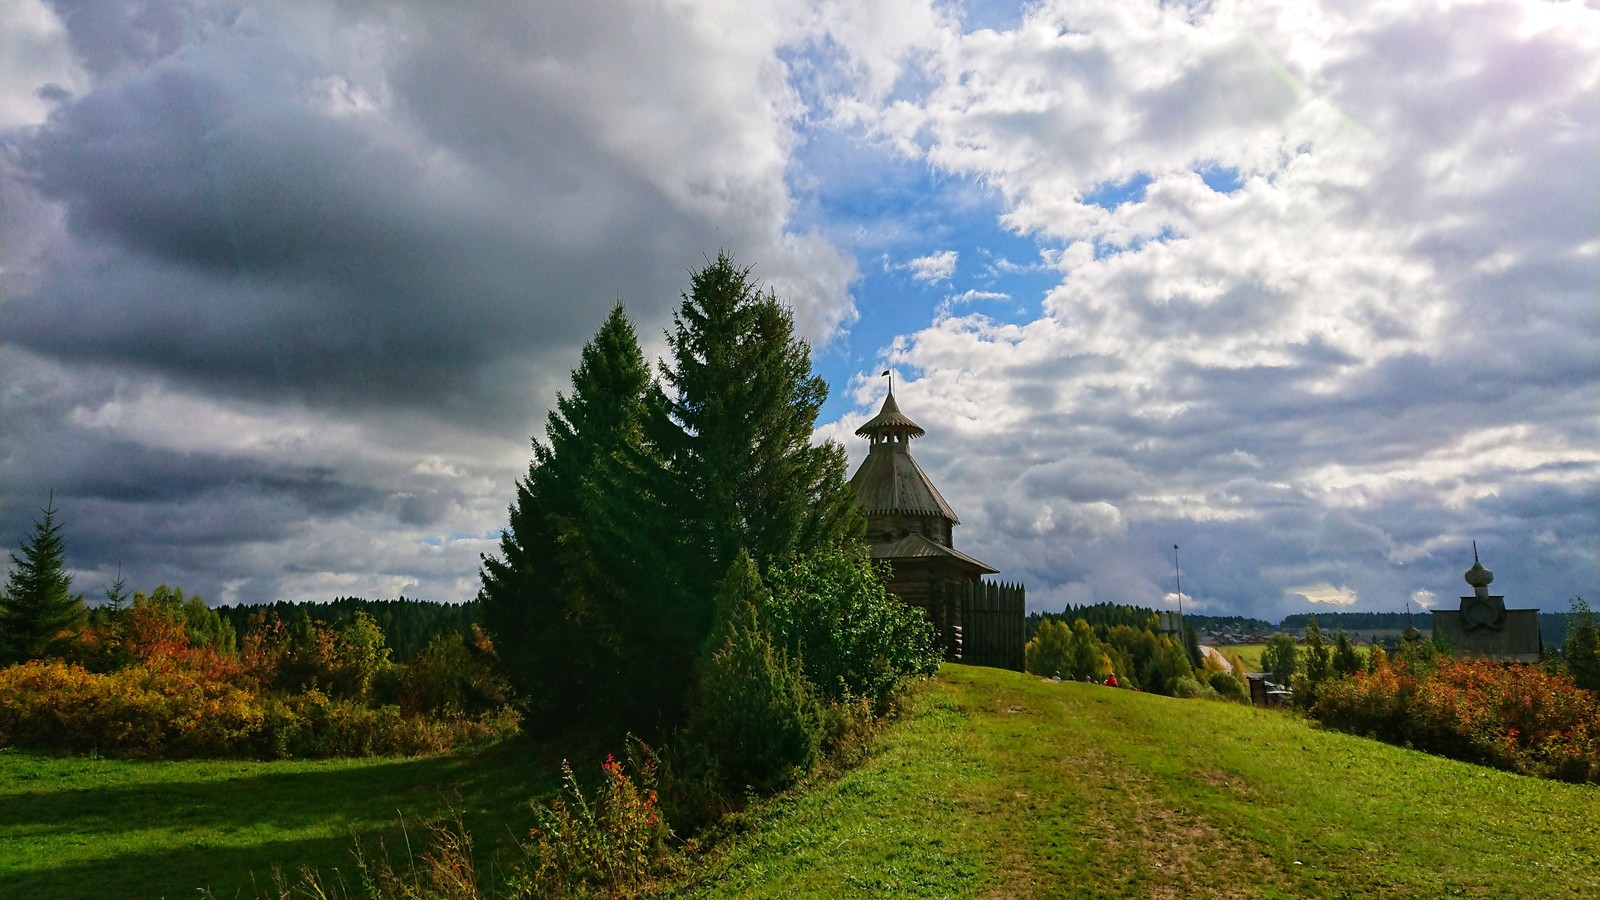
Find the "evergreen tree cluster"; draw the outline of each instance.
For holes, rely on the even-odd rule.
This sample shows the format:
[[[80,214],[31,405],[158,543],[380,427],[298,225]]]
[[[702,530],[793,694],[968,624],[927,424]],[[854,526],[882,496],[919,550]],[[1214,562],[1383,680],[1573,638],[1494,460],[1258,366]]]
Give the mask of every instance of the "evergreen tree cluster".
[[[1262,632],[1274,630],[1270,622],[1258,618],[1234,615],[1214,615],[1191,613],[1186,613],[1185,618],[1192,627],[1200,631],[1239,631],[1246,632],[1257,631]]]
[[[1325,626],[1352,632],[1385,631],[1402,631],[1410,622],[1423,631],[1431,627],[1431,613],[1420,611],[1410,614],[1403,612],[1346,612],[1332,611],[1327,612],[1294,614],[1284,617],[1277,630],[1288,632],[1301,632],[1308,628],[1313,620],[1318,620]]]
[[[402,597],[373,600],[355,597],[342,597],[326,602],[300,601],[277,601],[267,604],[218,606],[213,610],[236,634],[243,635],[249,630],[253,619],[275,618],[290,628],[301,630],[319,621],[339,629],[351,624],[359,612],[369,617],[381,631],[393,660],[400,663],[410,662],[437,637],[454,634],[466,641],[473,639],[472,625],[482,625],[482,609],[479,603],[448,604]]]
[[[1080,618],[1102,635],[1106,629],[1118,626],[1126,626],[1142,630],[1159,631],[1159,618],[1155,609],[1132,605],[1104,602],[1079,606],[1069,604],[1059,613],[1030,613],[1025,622],[1025,637],[1032,637],[1041,622],[1048,618],[1070,624]]]
[[[804,671],[819,694],[838,682],[821,667],[859,658],[871,644],[847,627],[853,595],[893,618],[902,608],[884,592],[860,544],[864,526],[847,484],[843,448],[810,441],[827,386],[811,372],[809,345],[795,336],[792,313],[723,253],[693,276],[666,337],[670,354],[652,372],[622,306],[616,306],[583,351],[568,392],[559,395],[511,506],[497,555],[483,557],[480,598],[485,622],[515,683],[526,694],[535,726],[558,727],[581,717],[638,730],[669,730],[691,712],[700,723],[743,721],[756,708],[772,711],[773,747],[803,746],[781,736],[809,715],[794,706],[792,672]],[[705,694],[710,684],[767,685],[771,697],[735,708],[712,704]],[[922,667],[933,645],[929,628],[896,622],[879,630],[915,647],[913,668]],[[791,624],[785,613],[798,604],[837,624],[824,639]],[[820,605],[802,594],[833,571],[815,561],[831,556],[846,585]],[[762,677],[748,674],[756,664],[769,667]]]
[[[1109,675],[1115,675],[1118,685],[1168,696],[1179,691],[1181,681],[1194,682],[1196,674],[1204,669],[1201,661],[1192,658],[1184,643],[1159,630],[1159,619],[1152,609],[1106,603],[1082,607],[1070,607],[1061,614],[1046,614],[1035,617],[1035,632],[1025,647],[1025,670],[1042,676],[1101,682]]]

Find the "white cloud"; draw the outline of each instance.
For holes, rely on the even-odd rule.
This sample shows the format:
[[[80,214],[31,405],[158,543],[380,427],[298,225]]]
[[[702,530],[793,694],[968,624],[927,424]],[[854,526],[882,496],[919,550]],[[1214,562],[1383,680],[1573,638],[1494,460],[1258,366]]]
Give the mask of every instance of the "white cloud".
[[[1160,549],[1182,534],[1196,549],[1197,582],[1243,611],[1294,612],[1286,593],[1309,602],[1398,607],[1397,584],[1454,580],[1468,532],[1492,530],[1525,584],[1553,594],[1593,589],[1600,522],[1588,507],[1600,480],[1594,293],[1600,277],[1593,248],[1600,211],[1600,11],[1578,4],[1486,1],[1317,7],[1294,4],[1190,6],[1117,2],[1037,3],[1017,28],[927,39],[926,91],[885,102],[858,96],[850,115],[914,159],[994,187],[1008,228],[1067,245],[1056,261],[1063,274],[1036,320],[1002,324],[980,316],[945,316],[896,343],[897,358],[917,372],[901,403],[930,433],[917,449],[968,525],[957,534],[963,547],[1012,574],[1026,572],[1035,595],[1154,602],[1162,596]],[[1066,503],[1106,503],[1125,524],[1121,532],[1054,538]],[[1094,194],[1147,179],[1143,192],[1107,210]],[[1200,174],[1231,172],[1237,186],[1214,191]],[[1072,468],[1117,474],[1100,482],[1059,477]]]
[[[953,304],[995,300],[1010,300],[1010,295],[1003,292],[988,291],[969,289],[946,299]]]
[[[1337,607],[1353,606],[1357,600],[1357,593],[1349,589],[1325,583],[1291,588],[1290,593],[1313,605],[1325,605]]]
[[[946,250],[910,260],[905,266],[916,280],[926,282],[948,281],[955,272],[959,252],[952,250]]]
[[[0,5],[0,131],[34,125],[44,121],[55,102],[51,96],[74,93],[87,83],[87,75],[75,61],[67,42],[67,33],[58,17],[41,0],[19,0]]]
[[[134,585],[165,580],[208,595],[260,599],[406,591],[438,599],[470,599],[482,543],[449,536],[494,534],[528,454],[527,439],[611,302],[625,300],[651,353],[692,268],[723,248],[792,303],[801,333],[821,346],[854,318],[855,262],[812,226],[798,226],[786,174],[806,115],[782,52],[820,28],[817,10],[781,2],[667,4],[583,1],[461,11],[429,3],[366,5],[81,4],[53,12],[31,1],[0,12],[0,262],[5,279],[3,534],[17,536],[49,486],[71,501],[73,563],[92,573],[121,558]],[[862,46],[887,47],[896,37],[886,29]]]

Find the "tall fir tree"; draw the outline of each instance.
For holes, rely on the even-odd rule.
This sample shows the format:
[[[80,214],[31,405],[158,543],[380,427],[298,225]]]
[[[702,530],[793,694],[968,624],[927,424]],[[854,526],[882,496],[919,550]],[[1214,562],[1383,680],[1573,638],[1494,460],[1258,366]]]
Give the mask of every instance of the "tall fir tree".
[[[809,345],[796,337],[790,311],[724,254],[694,274],[667,337],[672,359],[661,364],[661,383],[653,382],[627,318],[618,306],[584,351],[569,394],[560,396],[512,506],[499,557],[483,558],[481,595],[486,620],[511,671],[535,704],[556,715],[604,712],[637,729],[665,728],[680,722],[697,655],[711,628],[719,581],[743,550],[763,574],[785,561],[852,544],[865,530],[845,477],[845,456],[838,444],[812,445],[811,438],[827,385],[811,371]]]
[[[1363,666],[1359,654],[1341,626],[1336,631],[1336,637],[1331,659],[1331,667],[1334,674],[1343,677],[1350,676],[1362,671]]]
[[[1304,660],[1304,672],[1307,682],[1313,686],[1317,685],[1328,677],[1330,669],[1330,653],[1321,630],[1314,616],[1310,616],[1306,631],[1306,650]]]
[[[546,443],[533,439],[533,461],[517,488],[498,557],[483,556],[481,574],[484,617],[511,676],[544,724],[557,724],[604,709],[621,696],[619,681],[635,682],[624,670],[642,654],[631,638],[637,618],[657,619],[627,605],[645,572],[666,553],[648,552],[653,530],[638,527],[636,511],[649,506],[644,484],[654,466],[642,440],[645,398],[652,381],[631,323],[619,303],[583,350],[569,393],[560,395],[545,424]]]
[[[22,544],[20,557],[13,552],[4,592],[0,596],[0,658],[7,662],[27,660],[56,655],[67,637],[87,621],[87,610],[82,595],[71,594],[71,576],[65,569],[65,547],[52,498],[42,510],[43,520],[35,520],[33,533]]]
[[[700,560],[698,592],[709,598],[717,582],[743,548],[763,572],[786,559],[844,545],[865,532],[847,481],[845,453],[836,442],[814,445],[811,439],[818,413],[827,396],[826,383],[811,370],[810,345],[795,335],[792,313],[770,292],[762,293],[746,267],[736,267],[728,255],[720,252],[716,260],[694,274],[667,338],[673,356],[662,372],[668,392],[657,393],[658,409],[655,432],[676,483],[677,502],[699,513],[684,531],[690,556]],[[709,620],[709,602],[701,616]]]

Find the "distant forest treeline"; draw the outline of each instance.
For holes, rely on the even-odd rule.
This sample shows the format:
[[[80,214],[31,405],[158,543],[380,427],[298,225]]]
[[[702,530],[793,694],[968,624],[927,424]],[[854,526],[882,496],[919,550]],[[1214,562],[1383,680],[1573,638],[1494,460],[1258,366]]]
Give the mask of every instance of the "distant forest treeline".
[[[251,617],[258,614],[275,615],[287,624],[316,621],[338,626],[348,623],[356,610],[367,612],[382,629],[395,662],[408,662],[437,635],[453,631],[470,638],[472,625],[482,623],[482,608],[476,600],[463,604],[449,604],[401,597],[393,600],[370,600],[354,597],[341,597],[329,602],[308,601],[217,607],[216,612],[242,636]],[[1357,640],[1370,639],[1372,633],[1404,630],[1408,615],[1403,612],[1325,612],[1287,615],[1278,625],[1255,617],[1185,614],[1186,625],[1197,631],[1276,631],[1296,633],[1303,631],[1314,614],[1321,629],[1330,635],[1340,628]],[[1107,629],[1121,625],[1142,629],[1153,627],[1156,609],[1111,603],[1067,607],[1060,612],[1028,614],[1024,629],[1025,640],[1033,636],[1043,618],[1072,622],[1082,617],[1092,628]],[[1551,649],[1560,648],[1566,639],[1569,615],[1565,612],[1541,612],[1539,617],[1543,643]],[[1430,612],[1411,613],[1411,621],[1426,634],[1432,628]]]
[[[1270,622],[1258,618],[1239,616],[1222,616],[1186,614],[1185,618],[1190,626],[1201,631],[1239,631],[1250,632],[1275,630]]]
[[[1407,612],[1328,612],[1311,614],[1296,614],[1285,617],[1276,630],[1287,632],[1300,632],[1306,628],[1313,614],[1319,626],[1326,634],[1341,628],[1354,637],[1359,637],[1361,632],[1404,630],[1407,623]],[[1544,646],[1556,651],[1564,644],[1568,629],[1569,616],[1567,612],[1543,612],[1539,614],[1540,630]],[[1431,632],[1432,618],[1430,612],[1418,612],[1410,615],[1414,626],[1425,633]]]
[[[1045,619],[1065,622],[1069,625],[1078,619],[1082,619],[1093,628],[1106,629],[1121,626],[1127,626],[1142,630],[1156,630],[1157,612],[1150,608],[1110,603],[1099,603],[1090,605],[1079,606],[1069,605],[1060,613],[1031,613],[1025,618],[1024,631],[1025,640],[1030,639],[1036,634],[1039,626]]]
[[[481,606],[476,600],[463,604],[449,604],[402,597],[392,600],[370,600],[354,597],[341,597],[329,602],[300,601],[294,602],[281,601],[258,605],[220,606],[214,609],[241,636],[248,631],[247,625],[254,616],[275,616],[289,626],[318,621],[337,627],[348,624],[358,610],[367,613],[382,630],[393,661],[402,663],[411,661],[438,635],[454,631],[470,641],[473,624],[482,624]]]
[[[1408,612],[1337,612],[1331,611],[1311,614],[1296,614],[1287,616],[1279,623],[1278,630],[1289,632],[1303,631],[1307,626],[1314,615],[1318,625],[1326,633],[1341,627],[1347,632],[1375,630],[1403,630],[1407,624]],[[1424,612],[1410,614],[1412,621],[1419,630],[1427,630],[1432,627],[1431,614]]]
[[[1239,616],[1184,615],[1187,625],[1198,632],[1215,631],[1273,631],[1296,633],[1304,631],[1313,615],[1322,631],[1330,635],[1341,629],[1358,641],[1370,639],[1373,632],[1403,631],[1407,623],[1407,612],[1337,612],[1290,614],[1276,625],[1263,619]],[[1109,628],[1121,625],[1144,628],[1158,613],[1152,608],[1106,603],[1081,606],[1068,605],[1062,612],[1030,613],[1025,623],[1025,637],[1030,638],[1036,633],[1039,623],[1046,618],[1070,622],[1082,618],[1092,627]],[[1542,639],[1546,647],[1556,651],[1565,643],[1570,615],[1564,612],[1541,612],[1539,616]],[[1428,633],[1432,627],[1431,613],[1425,612],[1411,613],[1411,620],[1419,630]]]

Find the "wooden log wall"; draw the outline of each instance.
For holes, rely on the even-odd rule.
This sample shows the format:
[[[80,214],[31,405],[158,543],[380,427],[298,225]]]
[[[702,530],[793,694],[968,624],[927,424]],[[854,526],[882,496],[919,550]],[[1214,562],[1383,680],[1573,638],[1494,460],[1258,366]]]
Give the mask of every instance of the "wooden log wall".
[[[1026,608],[1025,589],[1021,584],[989,581],[975,581],[962,584],[959,601],[961,630],[960,641],[961,661],[966,663],[1022,671],[1024,667],[1024,649],[1023,628]]]

